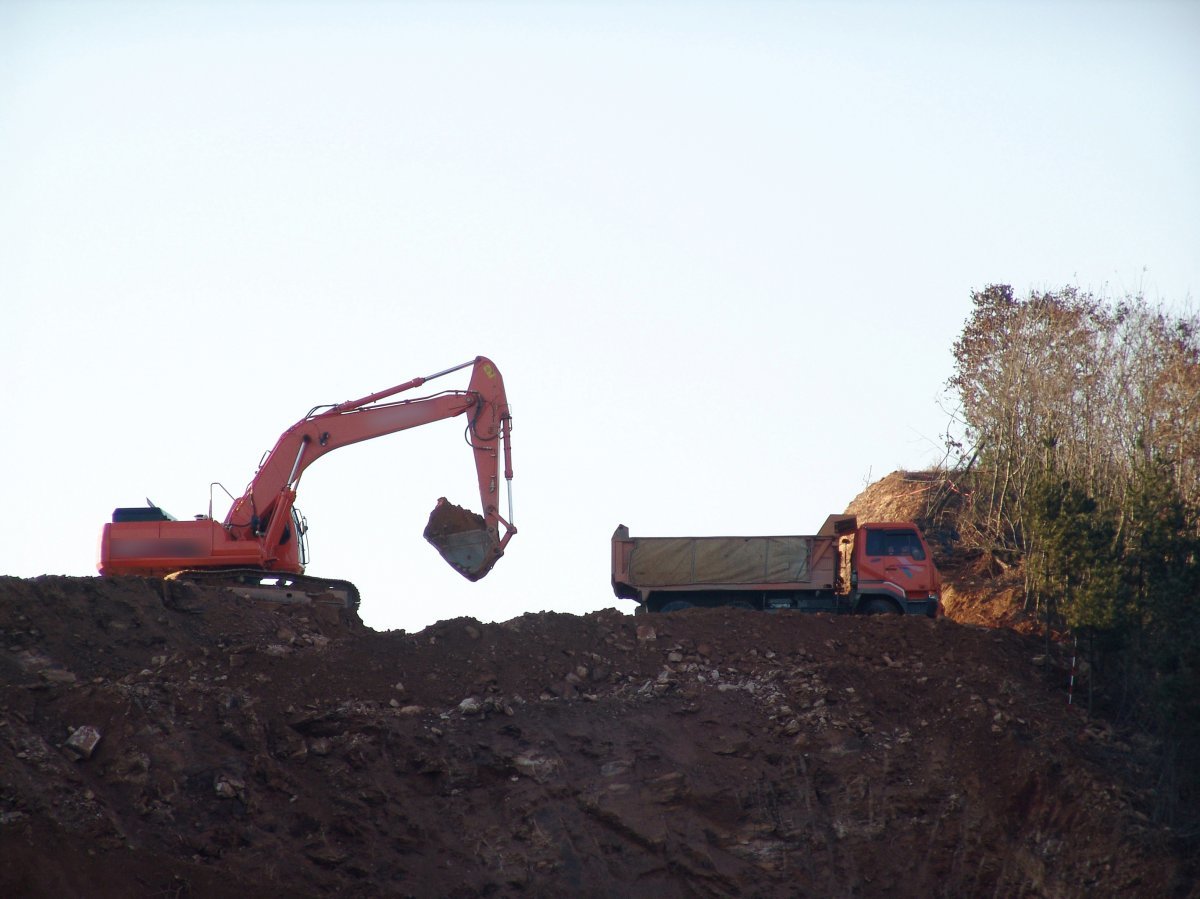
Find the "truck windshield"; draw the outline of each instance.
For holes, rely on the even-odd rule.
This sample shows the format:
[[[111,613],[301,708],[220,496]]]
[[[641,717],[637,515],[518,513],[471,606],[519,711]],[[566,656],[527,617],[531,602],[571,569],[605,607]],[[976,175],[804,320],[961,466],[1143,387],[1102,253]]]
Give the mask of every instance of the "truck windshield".
[[[869,529],[867,533],[866,554],[870,556],[906,556],[919,561],[925,559],[925,553],[920,541],[915,532],[910,530],[885,530]]]

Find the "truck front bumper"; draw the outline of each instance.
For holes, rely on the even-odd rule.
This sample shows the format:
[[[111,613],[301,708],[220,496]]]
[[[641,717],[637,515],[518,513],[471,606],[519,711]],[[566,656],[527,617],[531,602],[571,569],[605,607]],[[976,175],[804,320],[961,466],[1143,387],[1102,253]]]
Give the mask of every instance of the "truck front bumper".
[[[939,599],[930,599],[926,600],[907,600],[905,603],[905,610],[907,614],[916,615],[923,615],[929,618],[934,619],[942,616],[943,610]]]

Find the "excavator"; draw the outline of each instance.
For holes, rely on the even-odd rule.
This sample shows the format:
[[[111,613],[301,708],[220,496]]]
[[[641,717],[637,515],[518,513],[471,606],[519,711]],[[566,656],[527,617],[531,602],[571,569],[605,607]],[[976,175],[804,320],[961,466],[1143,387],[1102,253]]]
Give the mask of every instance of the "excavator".
[[[223,522],[213,519],[211,494],[208,514],[178,521],[147,499],[147,506],[117,508],[102,531],[99,573],[103,576],[138,575],[230,589],[242,596],[259,601],[323,603],[358,609],[360,596],[353,583],[304,575],[308,559],[307,521],[294,504],[301,475],[318,458],[341,447],[461,415],[466,418],[465,439],[474,457],[483,512],[482,516],[440,498],[430,515],[424,536],[453,568],[473,582],[487,575],[516,531],[512,518],[511,415],[500,371],[488,358],[481,357],[354,400],[316,407],[281,435],[273,449],[265,455],[245,492],[234,500]],[[472,372],[466,390],[447,390],[414,399],[392,399],[399,394],[468,367]],[[501,452],[508,495],[507,519],[499,515],[498,496]]]

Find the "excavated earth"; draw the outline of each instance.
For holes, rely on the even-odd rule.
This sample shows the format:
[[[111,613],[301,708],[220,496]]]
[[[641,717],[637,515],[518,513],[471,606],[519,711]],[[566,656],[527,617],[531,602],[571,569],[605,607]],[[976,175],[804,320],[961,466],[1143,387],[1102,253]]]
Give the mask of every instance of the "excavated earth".
[[[939,620],[702,610],[655,616],[538,613],[491,625],[460,617],[414,633],[371,631],[351,613],[329,607],[256,605],[227,593],[152,580],[44,577],[0,582],[0,895],[30,897],[580,896],[591,897],[995,896],[999,897],[1198,896],[1196,867],[1169,830],[1152,822],[1153,797],[1140,787],[1154,746],[1067,705],[1065,673],[1042,639],[1008,628]]]

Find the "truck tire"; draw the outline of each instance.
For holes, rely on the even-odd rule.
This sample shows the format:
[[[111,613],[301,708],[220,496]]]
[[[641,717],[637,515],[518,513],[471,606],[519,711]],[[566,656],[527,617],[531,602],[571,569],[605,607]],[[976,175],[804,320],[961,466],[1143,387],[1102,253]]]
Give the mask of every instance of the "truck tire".
[[[858,607],[861,614],[871,615],[876,614],[897,614],[900,610],[889,600],[879,597],[867,599]]]
[[[692,603],[685,600],[676,600],[664,604],[660,609],[660,613],[667,613],[680,611],[694,607]]]

